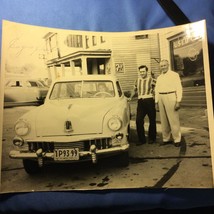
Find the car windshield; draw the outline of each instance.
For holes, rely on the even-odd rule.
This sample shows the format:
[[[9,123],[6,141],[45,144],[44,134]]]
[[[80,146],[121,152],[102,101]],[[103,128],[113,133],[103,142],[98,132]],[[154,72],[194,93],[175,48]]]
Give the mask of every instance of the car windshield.
[[[112,81],[74,81],[70,82],[59,82],[54,84],[50,97],[51,100],[59,99],[88,98],[108,98],[113,97],[115,96],[115,92],[114,88],[113,83]]]

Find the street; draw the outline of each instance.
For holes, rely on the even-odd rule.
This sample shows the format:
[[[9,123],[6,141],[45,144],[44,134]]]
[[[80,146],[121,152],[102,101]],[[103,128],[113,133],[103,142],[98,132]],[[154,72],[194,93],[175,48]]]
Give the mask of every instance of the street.
[[[37,106],[31,106],[7,108],[4,109],[3,137],[2,146],[2,159],[1,192],[22,192],[37,191],[84,190],[128,188],[211,188],[213,185],[211,157],[209,135],[209,131],[205,109],[201,108],[181,108],[180,110],[183,141],[182,146],[179,148],[169,145],[161,146],[157,143],[161,142],[161,130],[159,117],[157,113],[157,124],[158,138],[156,144],[147,144],[140,146],[135,145],[137,140],[135,122],[135,115],[136,101],[131,103],[132,115],[130,141],[130,163],[128,167],[122,168],[115,166],[114,159],[108,158],[100,160],[96,165],[87,162],[67,164],[57,164],[47,165],[41,173],[33,176],[28,175],[24,169],[21,160],[10,159],[8,155],[10,150],[13,148],[12,141],[14,133],[13,130],[13,125],[17,118],[26,112]],[[146,123],[146,131],[148,127],[148,120]]]

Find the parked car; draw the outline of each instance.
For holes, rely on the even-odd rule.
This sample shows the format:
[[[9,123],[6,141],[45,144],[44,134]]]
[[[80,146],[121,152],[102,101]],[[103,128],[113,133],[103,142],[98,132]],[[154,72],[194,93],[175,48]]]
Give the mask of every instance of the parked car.
[[[17,78],[12,78],[10,79],[6,79],[5,83],[4,94],[4,105],[5,107],[22,105],[43,104],[44,98],[46,97],[49,87],[42,82],[42,80],[35,79]]]
[[[130,108],[129,103],[122,91],[118,79],[109,75],[88,75],[86,76],[72,77],[72,80],[64,79],[53,82],[48,93],[44,104],[30,111],[21,117],[15,124],[15,136],[13,140],[16,149],[10,152],[10,158],[19,159],[23,159],[23,164],[27,173],[32,174],[38,172],[44,164],[49,162],[62,163],[67,162],[90,161],[97,163],[98,159],[107,156],[115,156],[116,161],[112,163],[122,166],[127,166],[129,163],[129,155],[128,157],[129,144],[128,140],[130,123]],[[103,91],[101,86],[105,86],[105,91]]]

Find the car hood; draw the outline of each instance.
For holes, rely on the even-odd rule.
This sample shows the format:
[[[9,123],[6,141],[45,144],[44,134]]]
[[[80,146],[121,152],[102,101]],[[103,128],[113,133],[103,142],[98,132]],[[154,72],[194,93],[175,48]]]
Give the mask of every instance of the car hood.
[[[98,102],[97,100],[93,100],[87,101],[78,99],[73,101],[52,101],[45,105],[37,112],[36,121],[36,136],[57,136],[72,135],[93,134],[102,133],[103,120],[105,115],[115,106],[115,100],[111,99],[103,99]]]

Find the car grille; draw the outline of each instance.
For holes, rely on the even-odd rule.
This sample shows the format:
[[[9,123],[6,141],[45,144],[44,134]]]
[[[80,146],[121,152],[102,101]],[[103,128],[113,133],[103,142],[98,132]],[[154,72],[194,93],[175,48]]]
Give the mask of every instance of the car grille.
[[[28,142],[28,145],[29,151],[34,152],[41,148],[44,152],[53,152],[55,148],[56,149],[62,149],[75,148],[79,148],[80,151],[89,151],[91,145],[95,145],[99,150],[109,148],[111,147],[111,138],[102,138],[100,139],[96,139],[84,141],[78,142],[60,142],[56,143],[44,142]]]

